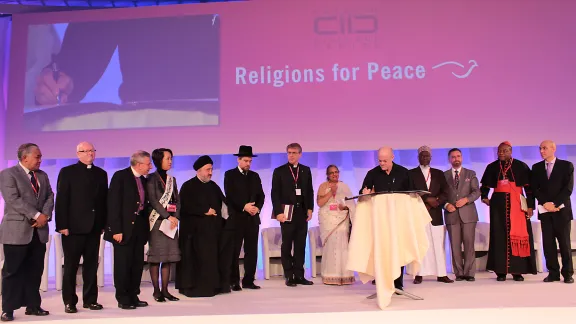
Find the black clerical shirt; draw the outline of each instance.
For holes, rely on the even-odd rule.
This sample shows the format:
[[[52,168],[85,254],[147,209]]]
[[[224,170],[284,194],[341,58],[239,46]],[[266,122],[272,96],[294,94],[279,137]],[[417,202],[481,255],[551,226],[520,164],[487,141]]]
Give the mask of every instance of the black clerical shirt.
[[[402,191],[413,190],[414,187],[407,168],[394,163],[389,174],[378,166],[368,171],[359,193],[362,194],[362,190],[366,188],[370,189],[374,188],[375,192],[390,191]]]

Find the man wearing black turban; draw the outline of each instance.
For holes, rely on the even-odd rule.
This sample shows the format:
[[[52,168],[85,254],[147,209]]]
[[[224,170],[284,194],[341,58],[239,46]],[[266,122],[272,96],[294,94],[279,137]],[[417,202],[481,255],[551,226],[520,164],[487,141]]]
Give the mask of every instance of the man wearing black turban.
[[[182,257],[177,269],[176,287],[181,294],[190,297],[211,297],[217,294],[230,292],[230,285],[223,287],[221,283],[219,261],[219,240],[224,219],[228,215],[222,213],[222,208],[225,203],[225,197],[219,186],[211,180],[213,167],[213,160],[208,156],[201,156],[193,165],[197,175],[183,184],[180,193],[181,204],[180,237],[180,246]]]

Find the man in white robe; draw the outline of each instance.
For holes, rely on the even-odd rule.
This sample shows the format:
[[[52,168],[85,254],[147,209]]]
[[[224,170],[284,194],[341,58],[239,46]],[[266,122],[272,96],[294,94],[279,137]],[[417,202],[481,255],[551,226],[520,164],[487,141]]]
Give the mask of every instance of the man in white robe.
[[[408,274],[415,275],[414,284],[421,284],[424,276],[436,276],[438,282],[449,283],[455,282],[447,276],[446,267],[446,259],[444,246],[445,240],[445,230],[442,209],[447,200],[449,187],[443,172],[441,170],[429,167],[432,157],[430,147],[423,146],[418,149],[418,153],[419,167],[409,170],[415,189],[429,191],[430,195],[424,195],[422,198],[433,222],[426,225],[426,231],[429,243],[429,248],[422,262],[419,272],[409,266],[407,270]]]

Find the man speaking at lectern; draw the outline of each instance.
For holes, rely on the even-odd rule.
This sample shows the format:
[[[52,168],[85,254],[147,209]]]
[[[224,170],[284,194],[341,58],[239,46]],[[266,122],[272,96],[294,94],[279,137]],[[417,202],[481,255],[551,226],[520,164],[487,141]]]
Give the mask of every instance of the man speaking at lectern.
[[[394,156],[392,148],[388,147],[383,147],[378,150],[378,161],[379,165],[368,172],[363,182],[360,194],[368,194],[374,192],[404,191],[413,190],[413,184],[409,174],[408,169],[393,162]],[[402,267],[400,275],[394,282],[395,289],[403,290],[403,277],[404,267]]]

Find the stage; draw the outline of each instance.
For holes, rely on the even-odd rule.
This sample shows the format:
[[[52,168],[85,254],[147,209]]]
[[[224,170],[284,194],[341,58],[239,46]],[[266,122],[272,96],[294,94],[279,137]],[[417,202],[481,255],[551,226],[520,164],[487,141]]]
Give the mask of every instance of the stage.
[[[190,299],[172,292],[182,300],[175,302],[158,303],[153,300],[151,283],[142,283],[141,299],[149,302],[150,306],[133,310],[122,310],[117,307],[109,277],[105,288],[101,288],[99,302],[104,305],[104,311],[91,311],[82,309],[79,302],[79,312],[75,314],[65,314],[60,292],[55,290],[52,283],[49,291],[43,294],[43,308],[52,313],[45,318],[25,316],[22,309],[15,312],[15,321],[50,321],[80,324],[106,318],[108,323],[126,324],[147,322],[176,324],[225,323],[276,323],[323,323],[381,323],[385,322],[426,323],[494,323],[507,322],[542,323],[558,318],[576,318],[576,301],[575,286],[560,282],[542,283],[545,274],[525,276],[526,282],[515,282],[510,279],[505,282],[497,282],[493,273],[480,272],[475,282],[437,283],[433,277],[426,278],[420,286],[412,284],[411,279],[405,276],[405,290],[423,297],[423,301],[414,301],[402,296],[394,296],[390,307],[383,311],[379,310],[375,301],[364,298],[375,291],[375,285],[357,283],[351,286],[339,287],[322,285],[320,278],[315,278],[313,286],[286,287],[280,277],[255,282],[263,288],[257,291],[247,290],[210,298]]]

